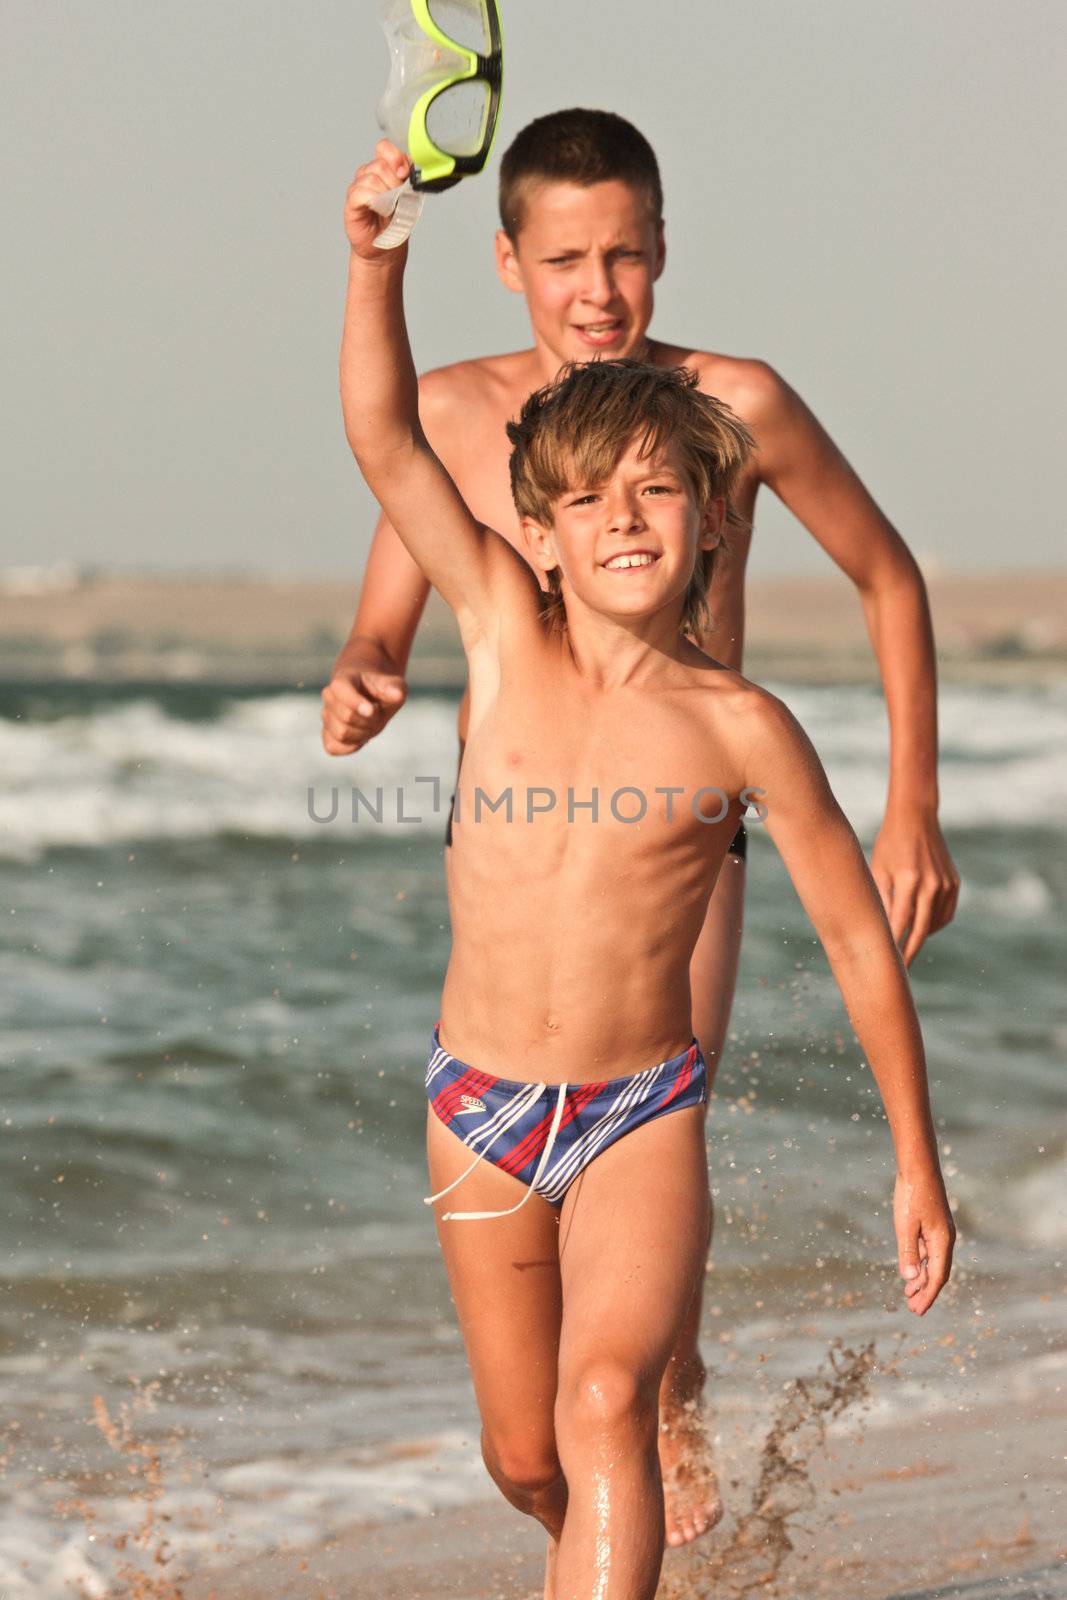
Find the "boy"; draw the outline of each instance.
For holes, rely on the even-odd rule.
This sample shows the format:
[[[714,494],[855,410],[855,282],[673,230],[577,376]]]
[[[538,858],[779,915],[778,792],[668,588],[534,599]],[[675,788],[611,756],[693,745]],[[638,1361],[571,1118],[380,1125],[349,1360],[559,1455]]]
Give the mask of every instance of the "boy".
[[[448,870],[453,943],[427,1077],[429,1162],[439,1234],[483,1420],[482,1450],[490,1474],[512,1504],[537,1518],[548,1532],[547,1600],[653,1600],[666,1531],[657,1443],[658,1387],[703,1267],[709,1205],[703,1122],[706,1070],[690,1026],[689,961],[732,833],[756,790],[771,832],[825,948],[885,1104],[898,1162],[894,1217],[907,1304],[923,1315],[948,1277],[954,1232],[938,1165],[918,1026],[900,958],[864,858],[806,738],[782,705],[692,644],[730,501],[750,447],[746,428],[683,373],[651,364],[607,362],[574,368],[529,400],[512,428],[511,475],[526,557],[474,519],[424,436],[401,302],[405,251],[376,252],[382,222],[368,201],[406,176],[408,159],[384,141],[350,188],[345,214],[351,257],[341,376],[349,440],[370,486],[413,558],[456,613],[468,663],[471,707]]]
[[[501,229],[496,242],[498,270],[507,288],[525,295],[535,333],[532,350],[456,364],[422,379],[419,405],[428,436],[476,517],[524,549],[508,481],[505,423],[568,360],[638,356],[664,368],[682,364],[699,372],[701,389],[724,400],[745,420],[759,447],[746,462],[733,497],[746,527],[734,533],[729,562],[719,563],[709,605],[716,626],[704,642],[717,660],[740,670],[743,629],[743,577],[758,486],[766,481],[857,584],[885,683],[892,751],[887,813],[872,855],[872,869],[906,962],[953,914],[959,882],[937,823],[935,667],[924,585],[902,541],[800,399],[765,365],[650,340],[654,283],[663,268],[662,192],[655,153],[635,128],[611,113],[575,109],[539,118],[517,136],[501,163]],[[354,627],[323,697],[324,744],[332,754],[349,754],[375,735],[404,701],[403,671],[429,585],[385,518],[376,531]],[[715,1522],[721,1510],[697,1406],[705,1376],[698,1345],[702,1284],[663,1379],[661,1449],[667,1476],[668,1536],[678,1544]],[[742,828],[716,885],[691,970],[694,1030],[713,1076],[725,1038],[740,948],[744,880]],[[466,731],[466,700],[460,716],[461,739]]]

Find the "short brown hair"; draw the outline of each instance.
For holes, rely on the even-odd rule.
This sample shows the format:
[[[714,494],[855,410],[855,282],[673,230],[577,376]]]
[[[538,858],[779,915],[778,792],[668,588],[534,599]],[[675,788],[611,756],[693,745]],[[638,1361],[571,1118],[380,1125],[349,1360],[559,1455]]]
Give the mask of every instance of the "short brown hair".
[[[534,120],[519,132],[501,160],[499,180],[499,203],[502,228],[514,241],[522,226],[528,189],[536,181],[563,181],[585,186],[615,180],[625,182],[645,197],[654,223],[662,220],[663,194],[657,159],[651,145],[631,123],[613,112],[575,108],[548,114]]]
[[[517,421],[506,424],[512,447],[510,469],[513,498],[518,514],[546,527],[552,523],[554,502],[572,487],[605,483],[636,436],[643,456],[674,444],[699,505],[720,497],[726,500],[728,526],[745,527],[730,499],[754,443],[746,426],[726,405],[700,391],[698,373],[684,368],[667,368],[625,359],[565,365],[554,382],[528,396]],[[680,629],[698,635],[708,627],[706,596],[714,568],[716,550],[700,550],[685,597]],[[545,616],[554,628],[565,623],[559,572],[547,573],[550,589],[545,598]]]

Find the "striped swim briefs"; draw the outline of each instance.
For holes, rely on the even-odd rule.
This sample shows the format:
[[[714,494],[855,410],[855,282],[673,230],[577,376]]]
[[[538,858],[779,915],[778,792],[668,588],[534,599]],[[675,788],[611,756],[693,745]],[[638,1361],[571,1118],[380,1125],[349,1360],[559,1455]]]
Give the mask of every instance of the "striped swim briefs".
[[[460,1138],[475,1158],[459,1177],[424,1203],[433,1204],[459,1185],[484,1158],[527,1184],[526,1194],[513,1206],[500,1212],[446,1212],[441,1220],[479,1220],[508,1215],[522,1207],[534,1192],[559,1208],[570,1185],[597,1155],[628,1133],[663,1114],[705,1103],[708,1091],[705,1061],[695,1040],[679,1055],[636,1074],[597,1082],[551,1084],[515,1081],[481,1072],[452,1056],[440,1043],[439,1024],[433,1031],[426,1081],[428,1100],[436,1116]]]

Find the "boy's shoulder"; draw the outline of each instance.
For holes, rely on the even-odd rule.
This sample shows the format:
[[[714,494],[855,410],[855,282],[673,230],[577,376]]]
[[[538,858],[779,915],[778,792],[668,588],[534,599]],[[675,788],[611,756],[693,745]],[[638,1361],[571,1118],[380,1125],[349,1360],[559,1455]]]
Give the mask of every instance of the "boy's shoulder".
[[[762,752],[768,755],[795,749],[799,740],[806,742],[806,737],[792,712],[778,696],[736,670],[717,662],[694,646],[695,655],[702,658],[700,669],[694,673],[692,683],[707,696],[702,703],[708,715],[714,719],[717,736],[726,741],[737,756],[744,757],[754,752]]]
[[[803,799],[816,803],[827,794],[827,779],[818,755],[805,730],[784,701],[770,691],[735,672],[730,675],[736,681],[726,701],[729,716],[716,719],[717,734],[731,753],[733,767],[742,784],[764,797],[773,796],[776,809],[782,811]]]
[[[419,380],[420,404],[430,411],[450,411],[458,405],[491,407],[510,406],[516,393],[527,396],[531,368],[531,351],[518,351],[497,355],[483,356],[450,363],[422,374]]]
[[[742,357],[699,349],[684,345],[656,343],[655,358],[658,364],[687,367],[698,374],[701,390],[726,403],[754,430],[773,419],[792,392],[786,382],[770,363],[760,358]]]

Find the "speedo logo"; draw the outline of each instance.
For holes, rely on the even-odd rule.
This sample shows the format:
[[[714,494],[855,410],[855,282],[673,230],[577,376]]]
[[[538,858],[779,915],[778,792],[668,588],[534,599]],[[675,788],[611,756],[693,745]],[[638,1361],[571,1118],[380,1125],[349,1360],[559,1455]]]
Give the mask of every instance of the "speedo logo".
[[[460,1095],[460,1104],[463,1109],[455,1114],[460,1115],[465,1113],[480,1112],[484,1113],[487,1108],[485,1104],[481,1099],[467,1094]]]

